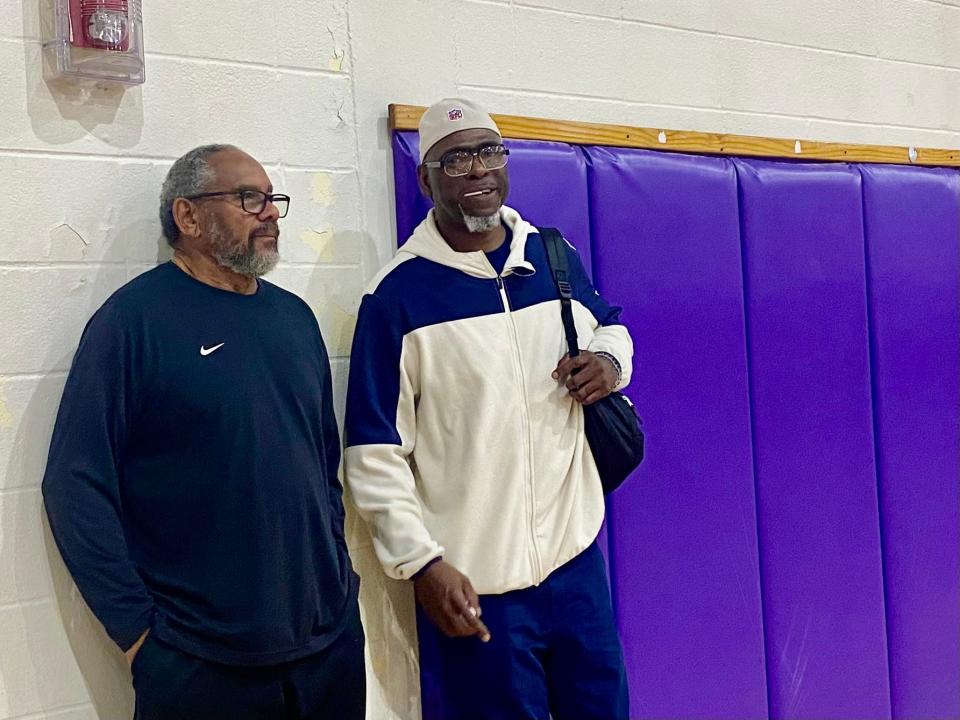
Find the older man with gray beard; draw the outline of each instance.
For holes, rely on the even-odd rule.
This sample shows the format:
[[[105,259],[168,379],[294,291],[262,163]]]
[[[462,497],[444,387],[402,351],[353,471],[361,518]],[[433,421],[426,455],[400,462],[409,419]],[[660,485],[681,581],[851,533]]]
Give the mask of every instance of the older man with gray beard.
[[[173,164],[161,191],[160,221],[175,257],[120,288],[95,314],[84,331],[65,387],[42,488],[53,534],[70,571],[90,607],[130,660],[140,720],[285,718],[361,720],[365,709],[364,638],[357,605],[358,582],[344,544],[342,490],[337,474],[341,447],[334,415],[329,360],[313,312],[301,299],[260,278],[278,263],[279,220],[286,215],[290,197],[276,193],[258,161],[227,144],[195,148]]]

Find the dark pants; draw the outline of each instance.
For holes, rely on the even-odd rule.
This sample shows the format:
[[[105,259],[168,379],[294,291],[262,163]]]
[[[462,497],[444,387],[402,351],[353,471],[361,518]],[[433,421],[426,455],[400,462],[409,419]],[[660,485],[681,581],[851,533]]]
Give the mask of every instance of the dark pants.
[[[136,701],[136,720],[364,720],[366,692],[364,653],[364,636],[358,609],[355,603],[348,624],[334,642],[322,651],[292,662],[262,667],[229,666],[204,660],[182,652],[149,636],[134,659],[132,670]]]
[[[418,608],[417,620],[420,646],[423,720],[545,720],[552,715],[553,720],[626,720],[629,714],[627,685],[622,652],[614,621],[603,558],[596,544],[551,574],[542,585],[498,595],[481,595],[482,618],[492,633],[490,643],[483,644],[476,638],[446,638]]]

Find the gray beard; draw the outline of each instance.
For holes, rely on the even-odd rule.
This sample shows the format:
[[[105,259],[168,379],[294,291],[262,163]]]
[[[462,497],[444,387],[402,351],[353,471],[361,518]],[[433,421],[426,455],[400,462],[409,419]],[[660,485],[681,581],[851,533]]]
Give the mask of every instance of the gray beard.
[[[252,241],[243,247],[230,246],[221,228],[214,222],[210,229],[212,237],[212,255],[219,265],[241,275],[255,278],[263,276],[275,268],[280,258],[278,251],[272,249],[257,253],[254,248]]]
[[[501,218],[499,212],[488,216],[475,216],[467,215],[461,207],[461,212],[467,230],[472,233],[476,233],[487,232],[497,228],[501,225]]]
[[[246,252],[239,252],[223,255],[214,252],[214,257],[220,265],[246,277],[260,277],[270,272],[278,264],[280,257],[278,252],[274,250],[268,250],[259,254]]]

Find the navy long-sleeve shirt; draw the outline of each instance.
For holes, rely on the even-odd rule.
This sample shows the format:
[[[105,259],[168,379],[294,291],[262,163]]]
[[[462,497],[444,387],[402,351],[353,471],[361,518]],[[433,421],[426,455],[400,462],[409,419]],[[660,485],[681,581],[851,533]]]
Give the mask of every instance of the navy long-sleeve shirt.
[[[64,390],[43,482],[43,495],[52,530],[66,563],[88,604],[120,648],[129,648],[147,627],[160,639],[197,656],[227,664],[262,665],[288,661],[321,650],[337,636],[358,586],[344,543],[342,489],[337,476],[341,447],[334,415],[328,357],[313,314],[301,299],[261,279],[254,295],[232,293],[198,282],[169,262],[143,274],[116,292],[91,319],[83,334]]]

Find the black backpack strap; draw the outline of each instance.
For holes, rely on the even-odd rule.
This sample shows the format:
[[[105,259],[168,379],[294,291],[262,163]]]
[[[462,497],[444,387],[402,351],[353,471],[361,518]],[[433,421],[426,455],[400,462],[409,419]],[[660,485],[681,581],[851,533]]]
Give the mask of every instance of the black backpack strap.
[[[568,265],[566,249],[567,242],[557,228],[539,228],[539,233],[543,241],[546,251],[548,264],[560,297],[561,307],[561,317],[563,324],[570,358],[579,355],[578,339],[573,317],[571,300],[572,296],[571,287],[569,280]]]

